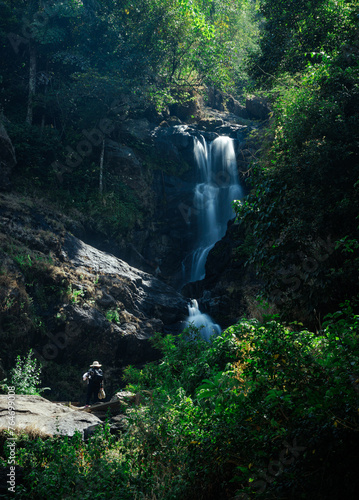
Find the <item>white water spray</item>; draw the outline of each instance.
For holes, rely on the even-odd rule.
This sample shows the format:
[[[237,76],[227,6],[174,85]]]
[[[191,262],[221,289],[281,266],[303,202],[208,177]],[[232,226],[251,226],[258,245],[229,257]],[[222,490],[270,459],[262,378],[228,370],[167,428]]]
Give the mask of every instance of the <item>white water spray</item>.
[[[211,318],[206,314],[202,313],[199,309],[198,303],[196,299],[192,299],[188,308],[189,313],[188,322],[189,324],[193,324],[195,327],[199,328],[202,336],[205,340],[209,340],[212,335],[218,335],[221,331],[221,327],[217,324],[215,324]]]

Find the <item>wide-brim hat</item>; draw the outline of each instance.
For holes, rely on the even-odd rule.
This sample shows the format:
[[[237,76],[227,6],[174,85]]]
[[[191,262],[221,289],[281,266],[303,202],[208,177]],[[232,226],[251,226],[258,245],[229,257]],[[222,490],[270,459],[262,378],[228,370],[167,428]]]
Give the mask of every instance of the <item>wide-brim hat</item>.
[[[100,367],[102,366],[98,361],[94,361],[90,367]]]

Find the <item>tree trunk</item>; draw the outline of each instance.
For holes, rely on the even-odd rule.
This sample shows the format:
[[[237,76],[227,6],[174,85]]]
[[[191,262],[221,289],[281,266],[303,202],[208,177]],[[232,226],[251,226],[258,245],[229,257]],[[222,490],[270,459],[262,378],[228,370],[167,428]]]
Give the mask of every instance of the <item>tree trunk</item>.
[[[100,168],[99,187],[99,192],[101,196],[103,192],[103,166],[104,162],[105,144],[105,138],[103,138],[102,145],[101,155],[100,160]]]
[[[34,98],[36,91],[36,50],[30,40],[29,48],[30,56],[29,63],[30,61],[29,78],[29,89],[28,102],[26,122],[30,125],[32,125],[33,119],[33,106]]]

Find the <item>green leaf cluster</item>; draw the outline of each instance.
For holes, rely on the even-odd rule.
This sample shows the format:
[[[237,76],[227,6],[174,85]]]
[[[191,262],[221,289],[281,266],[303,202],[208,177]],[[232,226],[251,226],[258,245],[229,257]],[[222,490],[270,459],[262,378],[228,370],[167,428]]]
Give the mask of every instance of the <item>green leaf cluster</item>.
[[[15,394],[38,395],[42,392],[50,388],[46,388],[40,387],[41,381],[41,367],[36,359],[33,359],[33,352],[31,348],[26,357],[23,358],[18,354],[15,367],[11,370],[9,380],[6,379],[6,383],[2,384],[2,388],[5,392],[10,387],[15,387]]]

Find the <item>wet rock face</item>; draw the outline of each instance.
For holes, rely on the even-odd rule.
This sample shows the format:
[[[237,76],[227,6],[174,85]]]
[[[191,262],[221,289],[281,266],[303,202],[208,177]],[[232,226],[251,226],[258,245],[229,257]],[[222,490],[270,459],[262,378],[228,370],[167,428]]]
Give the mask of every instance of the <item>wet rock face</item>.
[[[198,207],[195,206],[194,193],[200,175],[194,155],[194,143],[199,139],[211,142],[221,135],[229,136],[233,141],[237,159],[239,172],[246,172],[248,168],[248,163],[252,153],[249,149],[247,137],[254,128],[249,121],[238,119],[238,123],[231,121],[236,118],[231,114],[206,109],[207,118],[201,120],[197,126],[187,125],[160,127],[155,128],[152,134],[154,146],[159,155],[166,161],[170,158],[176,162],[178,174],[171,174],[159,171],[155,172],[152,186],[156,200],[156,209],[153,219],[153,229],[142,242],[141,247],[136,247],[147,261],[153,262],[161,277],[176,288],[183,286],[184,282],[184,275],[182,264],[193,248],[193,243],[198,237],[197,219]],[[189,169],[180,174],[183,163],[187,162]]]
[[[10,179],[12,170],[16,163],[15,152],[13,146],[4,126],[1,120],[1,115],[0,118],[0,191],[5,191],[10,189],[11,185]]]
[[[244,267],[244,259],[238,256],[236,249],[243,241],[244,235],[240,226],[232,221],[228,225],[227,231],[224,237],[218,241],[209,254],[206,263],[206,274],[203,280],[187,284],[182,290],[183,294],[188,297],[196,298],[199,303],[201,311],[205,312],[209,315],[224,328],[236,323],[245,312],[247,307],[246,300],[246,292],[249,286],[253,286],[255,282],[254,278],[249,270]]]
[[[212,132],[216,130],[216,128],[220,127],[223,125],[223,121],[221,118],[209,117],[211,118],[207,118],[201,119],[198,125],[199,128],[204,130],[207,131],[212,131]]]
[[[194,140],[193,129],[187,125],[172,125],[166,124],[169,125],[165,127],[163,126],[157,127],[152,131],[151,136],[156,152],[164,161],[171,162],[178,165],[178,168],[185,160],[192,168],[194,165],[194,156],[193,152]]]

